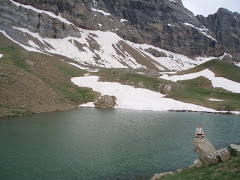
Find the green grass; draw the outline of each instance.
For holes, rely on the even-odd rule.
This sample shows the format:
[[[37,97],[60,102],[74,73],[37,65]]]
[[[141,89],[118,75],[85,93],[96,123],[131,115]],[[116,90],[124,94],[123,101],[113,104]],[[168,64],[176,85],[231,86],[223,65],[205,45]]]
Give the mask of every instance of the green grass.
[[[146,75],[138,74],[134,71],[122,69],[103,69],[96,75],[99,75],[101,81],[118,82],[122,84],[125,84],[141,88],[144,88],[152,90],[158,92],[162,92],[163,88],[163,86],[161,88],[160,85],[171,85],[172,85],[173,89],[175,89],[179,88],[179,84],[174,82],[162,79],[152,76],[147,72],[146,73],[145,71]]]
[[[216,59],[209,61],[198,66],[194,68],[184,71],[179,72],[177,73],[178,75],[183,74],[198,72],[202,70],[207,69],[207,68],[214,72],[217,77],[222,77],[238,82],[240,82],[240,67],[237,66],[233,64]]]
[[[28,65],[24,62],[23,55],[22,57],[20,50],[15,47],[11,46],[7,46],[9,47],[1,48],[0,49],[1,54],[5,54],[4,55],[0,60],[0,63],[5,64],[12,65],[20,68],[24,70],[29,72],[29,70],[30,70]]]
[[[233,157],[227,162],[216,165],[205,167],[190,169],[186,169],[179,173],[176,173],[172,175],[167,175],[160,178],[162,180],[236,180],[240,179],[240,155]]]

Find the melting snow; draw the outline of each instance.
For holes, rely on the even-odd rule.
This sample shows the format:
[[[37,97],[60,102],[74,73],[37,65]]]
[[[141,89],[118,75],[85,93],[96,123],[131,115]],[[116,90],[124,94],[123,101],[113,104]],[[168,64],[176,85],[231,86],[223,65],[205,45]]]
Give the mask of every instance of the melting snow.
[[[29,40],[28,43],[29,45],[35,48],[39,48],[39,46],[35,44],[32,40]]]
[[[172,71],[180,71],[192,68],[196,66],[208,61],[214,59],[214,57],[198,57],[194,59],[191,59],[186,56],[168,51],[151,45],[145,44],[141,44],[133,43],[129,41],[126,41],[133,47],[134,47],[144,54],[148,55],[147,56],[161,64],[163,66]],[[143,50],[149,49],[150,48],[151,48],[164,53],[168,56],[166,57],[156,57],[149,53]]]
[[[0,54],[0,58],[4,57],[3,56],[3,54]]]
[[[12,3],[19,7],[20,6],[24,7],[24,8],[32,10],[38,13],[43,13],[47,14],[52,17],[58,19],[63,22],[67,24],[72,24],[71,22],[66,19],[62,17],[60,13],[59,14],[58,16],[51,12],[43,10],[39,10],[39,9],[32,7],[34,6],[26,5],[13,1],[14,0],[10,0]]]
[[[98,76],[87,76],[83,77],[77,77],[70,79],[73,83],[81,87],[88,87],[93,89],[93,90],[101,93],[101,95],[106,95],[115,96],[117,99],[117,103],[116,108],[128,109],[143,110],[163,111],[174,110],[205,111],[212,112],[216,112],[215,110],[200,106],[181,102],[179,101],[164,97],[164,95],[147,89],[137,88],[131,87],[133,86],[124,85],[114,82],[100,82]],[[81,106],[87,107],[93,107],[93,103],[89,103]]]
[[[199,28],[189,23],[183,23],[186,25],[198,30],[204,35],[209,38],[217,42],[218,42],[216,39],[206,33],[208,30],[206,27],[202,28]]]
[[[235,63],[235,65],[240,67],[240,63]]]
[[[111,16],[111,14],[110,13],[106,13],[105,11],[93,8],[92,9],[91,7],[92,11],[101,13],[105,16]]]
[[[225,100],[223,100],[211,98],[208,99],[211,101],[219,101],[220,102]]]
[[[225,52],[224,51],[224,55],[223,55],[218,58],[222,60],[225,56],[229,55],[232,59],[232,55],[229,54]]]
[[[240,83],[235,82],[231,80],[221,77],[215,77],[215,74],[211,71],[208,69],[206,69],[199,72],[193,73],[188,74],[180,75],[169,76],[166,74],[160,77],[160,78],[173,81],[175,82],[178,81],[186,80],[198,78],[198,77],[202,76],[208,79],[212,82],[212,86],[222,88],[228,91],[236,93],[240,93]]]
[[[129,20],[124,19],[120,19],[120,22],[125,22]]]
[[[93,0],[94,6],[97,6],[97,1]]]
[[[87,63],[88,65],[92,65],[101,67],[112,68],[127,68],[129,66],[133,68],[144,68],[144,66],[138,64],[134,58],[129,55],[130,54],[125,53],[125,57],[120,56],[116,51],[113,46],[114,44],[118,51],[117,45],[122,38],[121,38],[113,32],[92,31],[80,29],[81,34],[81,38],[73,37],[68,37],[61,39],[42,38],[38,33],[33,33],[26,29],[20,28],[13,28],[28,34],[37,39],[43,44],[47,46],[46,43],[50,44],[53,48],[49,49],[45,48],[45,51],[50,53],[63,55],[64,56],[77,61],[83,64]],[[99,49],[91,50],[89,42],[90,38],[93,38],[94,38],[95,42],[99,45]],[[34,50],[39,52],[39,50],[32,47],[24,46],[23,47],[28,50]],[[77,43],[81,45],[83,50],[79,50],[76,44]],[[128,66],[127,67],[123,62],[127,62]],[[96,54],[98,55],[98,59],[96,61]],[[91,35],[91,34],[96,35],[93,37]]]
[[[6,34],[7,33],[1,30],[0,31],[3,35],[4,35],[9,39],[22,47],[27,50],[30,51],[43,53],[43,52],[38,50],[35,48],[23,45],[16,41]]]

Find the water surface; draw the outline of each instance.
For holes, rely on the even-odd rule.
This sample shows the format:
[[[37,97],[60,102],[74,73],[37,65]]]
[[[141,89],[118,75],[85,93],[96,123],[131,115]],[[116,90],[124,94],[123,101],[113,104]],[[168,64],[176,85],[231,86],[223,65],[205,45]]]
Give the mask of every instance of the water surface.
[[[217,148],[225,147],[232,142],[234,143],[239,142],[240,133],[239,129],[240,125],[240,117],[210,114],[175,112],[163,112],[139,111],[115,109],[111,110],[100,110],[83,108],[69,111],[39,114],[35,115],[4,119],[0,119],[0,179],[24,179],[28,180],[46,179],[57,180],[76,179],[92,180],[107,179],[148,179],[158,172],[173,171],[177,169],[186,167],[191,164],[197,157],[193,150],[193,142],[194,132],[198,124],[201,123],[206,135]]]

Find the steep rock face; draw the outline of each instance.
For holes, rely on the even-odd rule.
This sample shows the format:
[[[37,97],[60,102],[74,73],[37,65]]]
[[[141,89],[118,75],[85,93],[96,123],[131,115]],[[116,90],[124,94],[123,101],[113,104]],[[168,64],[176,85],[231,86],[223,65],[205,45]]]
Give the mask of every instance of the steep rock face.
[[[61,38],[69,36],[79,36],[79,32],[77,28],[73,25],[65,23],[56,18],[54,18],[50,16],[45,13],[36,13],[35,11],[24,8],[20,6],[18,7],[9,1],[7,0],[2,0],[4,1],[0,1],[0,20],[2,29],[13,26],[30,29],[29,30],[32,32],[37,32],[43,37],[57,38]]]
[[[79,27],[88,29],[97,30],[97,29],[107,31],[107,30],[114,31],[123,38],[134,42],[151,44],[155,46],[191,57],[202,56],[218,56],[222,55],[224,51],[220,42],[214,40],[216,38],[213,33],[207,30],[203,33],[200,28],[204,28],[201,22],[189,11],[183,7],[181,0],[174,1],[164,0],[155,0],[151,1],[141,0],[125,0],[121,1],[105,0],[67,0],[58,0],[60,1],[49,0],[45,1],[39,0],[34,1],[30,0],[16,0],[19,2],[26,4],[30,4],[35,7],[53,12],[56,14],[61,13],[61,15]]]
[[[214,15],[210,15],[206,18],[202,16],[197,16],[198,19],[207,27],[214,33],[217,40],[221,42],[224,48],[224,51],[228,53],[233,55],[233,60],[238,61],[240,61],[240,15],[237,13],[233,13],[224,8],[220,8]]]

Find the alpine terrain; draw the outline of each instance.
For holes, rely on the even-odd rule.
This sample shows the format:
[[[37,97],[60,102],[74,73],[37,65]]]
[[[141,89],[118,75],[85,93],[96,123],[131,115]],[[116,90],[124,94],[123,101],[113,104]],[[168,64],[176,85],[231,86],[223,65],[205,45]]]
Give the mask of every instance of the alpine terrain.
[[[197,111],[218,112],[240,114],[240,14],[231,12],[226,9],[221,8],[214,14],[207,17],[195,15],[183,6],[181,0],[123,0],[119,1],[107,0],[0,0],[0,117],[70,109],[80,106],[101,107],[109,107],[144,110],[166,111],[170,110],[179,111]]]

